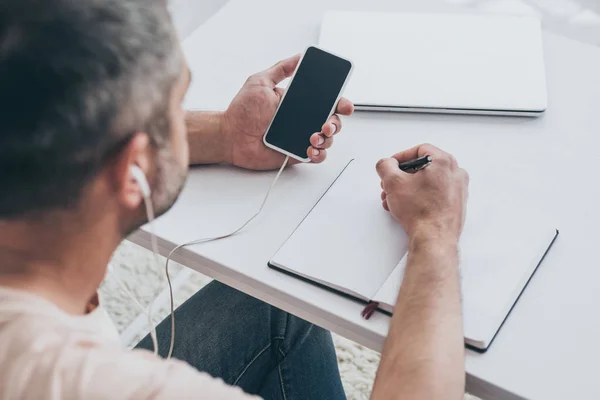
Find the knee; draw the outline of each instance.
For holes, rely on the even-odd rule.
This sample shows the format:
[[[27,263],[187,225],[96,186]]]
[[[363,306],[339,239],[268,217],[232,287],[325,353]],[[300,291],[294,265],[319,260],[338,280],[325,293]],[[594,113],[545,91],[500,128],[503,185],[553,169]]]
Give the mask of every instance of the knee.
[[[307,321],[287,313],[287,320],[286,333],[284,342],[287,352],[291,351],[296,348],[304,346],[314,346],[314,348],[328,348],[333,347],[332,338],[330,332]]]
[[[242,338],[249,339],[254,336],[261,341],[265,334],[270,336],[271,340],[279,341],[281,350],[285,355],[297,348],[305,346],[313,346],[324,350],[334,348],[330,332],[314,325],[309,322],[220,283],[212,282],[205,294],[212,297],[220,307],[222,315],[236,316],[233,318],[225,318],[236,326],[230,326],[229,331],[239,331]],[[222,320],[216,323],[221,325],[226,322]]]

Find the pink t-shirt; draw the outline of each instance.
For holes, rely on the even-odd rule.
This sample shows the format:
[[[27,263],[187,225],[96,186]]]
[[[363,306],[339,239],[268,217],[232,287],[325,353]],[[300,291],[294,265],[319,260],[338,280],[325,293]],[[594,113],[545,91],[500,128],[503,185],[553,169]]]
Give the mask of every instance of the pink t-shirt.
[[[33,399],[37,400],[80,399],[214,399],[249,400],[258,398],[243,393],[241,389],[229,386],[222,381],[200,372],[182,361],[161,359],[150,351],[125,349],[103,324],[99,309],[85,316],[74,316],[66,314],[51,303],[30,293],[0,287],[0,399]]]

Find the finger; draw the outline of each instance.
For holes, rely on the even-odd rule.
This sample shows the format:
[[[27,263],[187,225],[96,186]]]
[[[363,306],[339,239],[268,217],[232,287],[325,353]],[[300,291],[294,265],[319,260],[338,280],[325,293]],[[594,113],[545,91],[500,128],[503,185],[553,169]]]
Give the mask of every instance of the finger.
[[[328,137],[330,137],[337,133],[341,130],[342,126],[342,122],[339,116],[335,114],[333,114],[322,127],[322,133],[326,135]]]
[[[393,176],[400,174],[401,170],[399,169],[399,165],[398,161],[394,158],[386,158],[380,160],[376,165],[376,169],[378,174],[383,181]]]
[[[387,200],[383,200],[382,203],[383,208],[387,211],[389,212],[390,210],[389,211],[389,206],[387,202]]]
[[[285,79],[293,75],[296,68],[301,57],[302,56],[299,54],[281,61],[277,63],[268,69],[258,74],[268,79],[269,83],[274,87],[279,83]]]
[[[421,144],[410,149],[394,154],[392,157],[401,162],[412,160],[421,157],[428,155],[431,155],[434,159],[439,156],[448,154],[435,146],[428,144]]]
[[[381,198],[382,202],[384,199],[385,201],[387,197],[387,193],[384,191],[383,190],[381,194]]]
[[[354,112],[354,106],[352,102],[347,99],[343,97],[339,100],[336,110],[336,113],[339,114],[349,116]]]
[[[310,142],[314,148],[322,149],[326,149],[331,147],[333,143],[333,137],[329,138],[320,133],[316,133],[311,136],[310,141]]]
[[[307,154],[313,163],[318,163],[316,164],[323,162],[326,158],[327,154],[327,150],[323,149],[317,149],[311,146],[307,150]]]

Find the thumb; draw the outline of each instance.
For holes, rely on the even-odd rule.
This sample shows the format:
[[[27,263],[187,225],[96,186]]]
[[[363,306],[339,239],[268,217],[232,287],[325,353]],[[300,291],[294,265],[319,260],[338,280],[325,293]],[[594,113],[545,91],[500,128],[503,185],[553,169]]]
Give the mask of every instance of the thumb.
[[[399,163],[397,159],[393,158],[385,158],[378,161],[376,165],[376,169],[378,174],[380,178],[384,181],[392,176],[399,175],[401,171],[399,168]]]
[[[269,80],[273,86],[275,86],[285,79],[291,76],[294,72],[299,62],[301,55],[299,54],[279,62],[263,72],[263,73]]]

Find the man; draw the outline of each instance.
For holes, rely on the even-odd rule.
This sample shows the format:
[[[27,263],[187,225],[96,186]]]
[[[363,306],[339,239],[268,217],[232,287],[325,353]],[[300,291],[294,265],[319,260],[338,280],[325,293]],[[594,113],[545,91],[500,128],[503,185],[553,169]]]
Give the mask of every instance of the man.
[[[180,106],[191,80],[163,0],[0,0],[0,186],[0,398],[5,399],[244,399],[255,395],[269,399],[344,399],[330,333],[216,282],[207,286],[176,311],[177,335],[173,359],[165,360],[144,349],[152,348],[148,337],[133,352],[121,348],[88,312],[114,249],[125,236],[145,222],[145,209],[140,187],[129,173],[132,166],[138,166],[149,179],[155,211],[160,215],[173,204],[185,180],[188,164],[227,163],[259,171],[280,167],[283,156],[264,147],[261,139],[283,93],[275,84],[291,75],[299,59],[295,56],[249,78],[225,113],[185,112]],[[410,258],[373,393],[374,399],[461,398],[464,382],[462,336],[457,261],[457,244],[462,225],[468,177],[451,156],[432,146],[425,145],[397,154],[376,164],[383,188],[383,206],[402,224],[410,239]],[[315,164],[323,161],[342,122],[336,114],[311,139],[307,154]],[[425,154],[435,157],[432,166],[411,176],[399,171],[398,162]],[[170,332],[168,321],[157,327],[161,355],[167,352]],[[342,99],[336,112],[350,116],[353,106]]]

